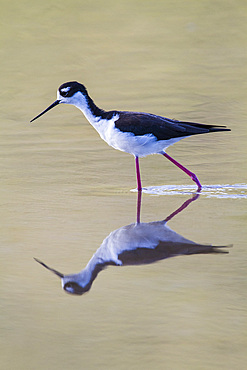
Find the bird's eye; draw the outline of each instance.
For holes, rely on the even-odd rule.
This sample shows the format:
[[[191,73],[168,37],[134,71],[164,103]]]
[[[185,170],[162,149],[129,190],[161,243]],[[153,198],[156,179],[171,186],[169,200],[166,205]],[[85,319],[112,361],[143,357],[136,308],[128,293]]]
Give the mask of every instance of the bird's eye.
[[[68,292],[73,294],[74,292],[74,284],[69,282],[65,284],[64,289],[65,290]]]
[[[84,288],[82,287],[78,284],[74,282],[67,282],[63,287],[63,289],[67,292],[71,294],[81,295],[87,291],[88,289],[89,288]]]
[[[70,89],[70,87],[66,87],[68,88],[63,88],[60,90],[60,94],[64,97],[68,96]]]

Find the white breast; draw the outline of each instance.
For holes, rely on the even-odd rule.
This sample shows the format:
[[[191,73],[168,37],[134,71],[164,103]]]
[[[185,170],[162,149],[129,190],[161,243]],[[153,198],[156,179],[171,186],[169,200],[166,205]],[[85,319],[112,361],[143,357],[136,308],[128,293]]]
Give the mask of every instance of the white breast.
[[[72,104],[82,111],[85,116],[90,123],[97,131],[103,140],[109,145],[118,150],[129,153],[135,156],[142,157],[152,154],[160,153],[164,151],[168,146],[172,145],[182,139],[183,137],[166,140],[158,140],[153,134],[148,134],[140,136],[136,136],[130,132],[123,132],[115,127],[115,122],[119,119],[119,115],[115,114],[110,120],[103,119],[99,117],[94,115],[89,106],[87,99],[81,93],[77,92],[73,97],[73,101],[69,103]]]
[[[115,127],[115,122],[118,118],[118,115],[115,115],[110,121],[102,119],[95,122],[91,123],[98,132],[101,137],[107,144],[116,149],[121,151],[126,152],[139,157],[143,157],[147,155],[159,153],[165,150],[169,146],[177,142],[183,138],[176,138],[168,140],[157,141],[156,137],[151,134],[147,134],[142,136],[136,136],[132,133],[128,132],[122,132]]]

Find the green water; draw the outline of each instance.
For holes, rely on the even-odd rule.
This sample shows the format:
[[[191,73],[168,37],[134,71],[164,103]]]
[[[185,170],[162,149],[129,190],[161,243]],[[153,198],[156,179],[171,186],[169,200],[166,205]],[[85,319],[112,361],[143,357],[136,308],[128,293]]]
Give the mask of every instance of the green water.
[[[235,184],[246,184],[246,100],[247,2],[239,0],[224,1],[42,1],[3,1],[1,5],[1,87],[0,132],[1,200],[0,216],[1,296],[0,369],[189,369],[245,369],[247,360],[246,313],[246,188],[237,188]],[[171,229],[193,241],[218,245],[233,245],[229,254],[219,255],[183,256],[140,267],[110,267],[99,274],[90,291],[81,297],[73,297],[63,292],[58,279],[35,262],[36,257],[65,273],[74,273],[83,269],[109,232],[136,221],[136,193],[129,190],[136,188],[134,161],[131,156],[114,150],[106,145],[77,109],[61,105],[30,125],[30,120],[55,100],[57,87],[64,81],[77,80],[85,84],[96,103],[102,108],[144,111],[174,118],[229,126],[233,131],[189,138],[170,148],[167,152],[196,173],[203,185],[231,185],[224,189],[224,198],[213,188],[210,196],[203,190],[201,197],[168,223]],[[162,156],[151,156],[140,160],[143,186],[184,186],[190,192],[191,180]],[[146,222],[165,219],[191,195],[179,191],[174,194],[143,194],[141,219]]]

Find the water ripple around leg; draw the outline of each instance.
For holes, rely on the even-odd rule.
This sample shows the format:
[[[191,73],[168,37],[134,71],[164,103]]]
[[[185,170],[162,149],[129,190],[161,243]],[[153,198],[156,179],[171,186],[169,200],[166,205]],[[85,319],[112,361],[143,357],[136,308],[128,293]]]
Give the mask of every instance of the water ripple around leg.
[[[200,194],[209,198],[215,197],[218,198],[244,199],[247,199],[247,184],[242,183],[240,184],[221,184],[207,185],[203,185]],[[154,186],[146,187],[142,189],[144,193],[152,195],[178,195],[191,194],[196,192],[197,188],[193,185],[164,185],[162,186]],[[131,191],[137,191],[136,189]]]

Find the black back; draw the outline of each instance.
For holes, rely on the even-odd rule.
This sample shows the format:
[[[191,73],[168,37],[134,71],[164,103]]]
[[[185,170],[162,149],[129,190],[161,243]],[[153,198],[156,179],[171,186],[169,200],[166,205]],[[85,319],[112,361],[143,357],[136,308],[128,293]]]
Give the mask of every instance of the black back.
[[[133,133],[134,135],[139,136],[150,134],[154,135],[159,140],[168,140],[172,138],[176,138],[198,134],[220,131],[231,131],[224,126],[221,126],[179,121],[152,114],[146,113],[118,111],[105,111],[96,105],[88,94],[86,87],[76,81],[66,82],[59,87],[60,94],[64,97],[72,97],[76,92],[80,91],[86,98],[90,109],[93,114],[104,119],[110,120],[114,115],[118,114],[119,118],[115,123],[115,127],[119,129],[120,131]]]
[[[221,126],[179,121],[151,114],[146,113],[130,112],[119,112],[119,119],[115,123],[115,127],[124,132],[131,132],[135,134],[133,135],[139,136],[147,134],[151,134],[155,136],[159,140],[168,140],[172,138],[187,136],[212,132],[221,131],[231,131],[224,126]]]

